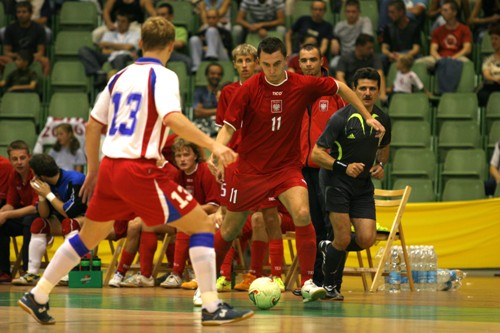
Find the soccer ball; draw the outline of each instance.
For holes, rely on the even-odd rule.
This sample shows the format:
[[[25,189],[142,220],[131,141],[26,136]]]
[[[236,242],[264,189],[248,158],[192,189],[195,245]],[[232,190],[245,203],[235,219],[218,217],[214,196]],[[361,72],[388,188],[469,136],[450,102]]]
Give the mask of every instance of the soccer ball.
[[[281,295],[281,291],[278,284],[271,278],[267,277],[262,277],[253,281],[250,286],[248,292],[249,298],[251,301],[257,308],[265,310],[273,307],[279,302]]]

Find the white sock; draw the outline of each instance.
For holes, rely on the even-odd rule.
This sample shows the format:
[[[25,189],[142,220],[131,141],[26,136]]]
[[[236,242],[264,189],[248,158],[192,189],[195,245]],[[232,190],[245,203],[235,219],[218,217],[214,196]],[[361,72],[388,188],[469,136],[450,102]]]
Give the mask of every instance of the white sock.
[[[49,294],[62,277],[69,273],[70,270],[80,262],[80,257],[69,242],[66,239],[56,252],[52,260],[51,260],[42,277],[35,287],[31,292],[34,296],[36,301],[41,304],[47,303]]]
[[[216,289],[216,275],[215,252],[213,247],[196,246],[190,248],[189,251],[191,261],[201,294],[203,306],[205,308],[210,312],[215,312],[220,301]]]
[[[42,257],[45,253],[47,245],[47,237],[46,239],[47,234],[32,234],[31,239],[29,245],[29,259],[28,268],[27,272],[31,274],[38,274],[41,264]]]

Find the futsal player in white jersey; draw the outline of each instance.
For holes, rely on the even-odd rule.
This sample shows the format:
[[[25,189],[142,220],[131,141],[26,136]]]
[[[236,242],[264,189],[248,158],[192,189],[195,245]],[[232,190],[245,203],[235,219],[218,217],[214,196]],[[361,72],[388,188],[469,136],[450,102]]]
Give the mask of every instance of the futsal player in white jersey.
[[[86,146],[88,162],[88,175],[80,193],[85,201],[90,198],[84,226],[80,233],[64,243],[58,250],[36,286],[19,300],[18,304],[41,324],[54,324],[56,320],[47,313],[50,292],[60,279],[79,263],[80,258],[107,236],[116,220],[129,219],[134,216],[140,216],[148,226],[152,226],[166,223],[191,235],[189,252],[195,273],[199,278],[199,286],[203,303],[202,325],[220,325],[252,317],[253,312],[248,310],[237,310],[219,300],[216,290],[215,254],[213,246],[214,227],[201,207],[185,189],[173,182],[159,167],[162,163],[161,151],[170,128],[180,136],[202,147],[209,149],[226,166],[235,161],[236,155],[231,149],[215,142],[196,128],[180,111],[179,85],[177,75],[164,67],[173,50],[174,37],[174,26],[162,17],[152,17],[143,24],[140,43],[144,57],[115,75],[108,83],[91,113],[86,132]],[[104,158],[100,166],[98,161],[100,133],[104,127],[108,127],[103,147]]]

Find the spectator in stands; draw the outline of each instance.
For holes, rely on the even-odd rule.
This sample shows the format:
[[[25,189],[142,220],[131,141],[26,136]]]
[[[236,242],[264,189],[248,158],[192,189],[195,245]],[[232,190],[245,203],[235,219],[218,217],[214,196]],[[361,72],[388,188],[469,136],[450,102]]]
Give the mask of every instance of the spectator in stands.
[[[414,58],[420,55],[420,48],[421,44],[420,39],[421,30],[416,23],[408,18],[405,13],[405,5],[403,0],[392,0],[388,6],[388,13],[391,23],[385,26],[382,35],[382,59],[385,72],[388,72],[391,63],[395,62],[402,54],[408,54]]]
[[[209,60],[213,61],[222,60],[226,61],[229,60],[229,56],[228,52],[232,49],[232,39],[231,32],[219,25],[219,21],[218,11],[214,9],[209,9],[206,16],[207,22],[207,26],[198,33],[190,38],[189,43],[192,61],[193,63],[192,72],[196,72],[202,60]]]
[[[46,36],[47,44],[50,44],[52,37],[52,30],[49,28],[51,24],[52,14],[52,6],[49,0],[29,0],[32,5],[33,9],[31,19],[35,22],[43,26],[46,32]]]
[[[357,37],[355,44],[355,49],[351,53],[341,56],[337,68],[336,75],[336,79],[352,87],[352,79],[356,71],[361,68],[368,67],[374,68],[379,74],[381,79],[379,99],[384,102],[387,100],[386,91],[385,77],[380,56],[374,52],[374,37],[363,33]]]
[[[430,51],[430,55],[419,59],[415,62],[424,62],[429,69],[433,69],[438,61],[443,58],[450,58],[464,62],[471,61],[466,57],[472,52],[472,35],[470,29],[465,25],[460,23],[457,18],[458,6],[454,0],[445,0],[441,8],[441,14],[446,22],[444,26],[439,27],[432,32],[432,37]]]
[[[428,97],[432,97],[432,95],[424,86],[422,82],[415,72],[412,71],[411,68],[413,64],[413,57],[409,54],[402,54],[396,61],[396,66],[397,72],[394,80],[391,85],[387,90],[387,94],[396,93],[409,93],[423,91],[427,94]]]
[[[19,51],[16,56],[15,61],[17,69],[9,74],[5,80],[0,81],[0,87],[3,87],[5,91],[10,92],[32,92],[36,90],[37,86],[37,74],[29,68],[33,61],[33,54],[28,50],[24,49]]]
[[[494,195],[497,187],[500,182],[500,141],[496,142],[492,157],[491,157],[489,169],[490,178],[485,181],[485,194],[490,197]]]
[[[131,24],[130,29],[140,31],[141,25],[144,21],[146,15],[152,16],[156,15],[152,0],[106,0],[105,3],[102,15],[104,25],[95,29],[92,33],[92,39],[95,44],[98,44],[106,31],[113,31],[118,29],[117,18],[117,13],[121,13],[128,16],[130,19]]]
[[[288,63],[288,71],[293,72],[295,72],[299,74],[303,74],[302,69],[299,63],[299,58],[300,60],[299,53],[295,55],[290,57]],[[318,46],[317,40],[315,36],[304,35],[302,40],[300,42],[300,46],[301,48],[308,44],[311,45]],[[324,54],[321,58],[321,66],[325,68],[328,68],[328,60]]]
[[[54,130],[57,140],[56,142],[48,154],[55,159],[56,164],[61,168],[67,170],[72,170],[80,172],[83,172],[83,168],[86,163],[86,158],[84,153],[80,146],[79,140],[75,137],[72,125],[67,123],[63,123],[56,126]]]
[[[478,92],[479,105],[483,107],[487,105],[489,97],[491,93],[500,91],[500,22],[490,27],[489,31],[491,38],[491,43],[494,53],[484,60],[482,66],[483,82]]]
[[[176,25],[175,28],[175,33],[174,50],[171,55],[169,61],[173,62],[180,61],[186,64],[187,73],[191,73],[191,69],[193,66],[191,58],[186,54],[183,53],[187,46],[188,40],[188,32],[185,27]],[[174,14],[174,10],[171,4],[164,2],[160,2],[157,6],[156,11],[157,15],[165,18],[171,22],[173,22]]]
[[[0,282],[10,282],[12,278],[10,272],[10,237],[15,236],[23,236],[22,254],[23,262],[22,268],[25,272],[28,268],[29,246],[31,235],[30,226],[37,216],[36,211],[36,205],[38,201],[37,193],[31,188],[30,183],[34,176],[29,164],[31,156],[28,145],[23,141],[17,140],[10,143],[7,150],[10,162],[13,168],[9,177],[9,186],[7,195],[6,204],[0,210]]]
[[[405,0],[406,14],[411,20],[415,21],[420,28],[422,28],[426,14],[428,4],[428,0]],[[379,8],[379,22],[378,31],[382,32],[384,27],[389,23],[388,10],[388,6],[391,0],[381,0]]]
[[[333,36],[332,35],[333,28],[331,23],[324,20],[324,17],[327,9],[326,2],[319,0],[315,0],[311,2],[311,15],[305,15],[298,18],[293,24],[291,28],[286,33],[285,38],[287,53],[287,55],[298,54],[301,41],[305,38],[309,36],[315,37],[322,54],[326,55],[328,51],[328,45]]]
[[[94,84],[98,87],[104,86],[108,78],[107,75],[101,68],[104,63],[109,62],[114,70],[113,72],[120,70],[127,66],[127,63],[132,61],[137,58],[137,51],[139,47],[140,31],[130,29],[130,18],[125,14],[120,12],[116,14],[117,30],[106,31],[99,43],[100,52],[91,47],[85,46],[80,48],[78,52],[80,60],[84,65],[86,74],[95,76]]]
[[[194,122],[198,128],[199,128],[207,134],[211,136],[216,136],[217,132],[215,124],[215,117],[218,103],[217,102],[217,93],[219,85],[224,74],[223,68],[220,64],[213,62],[208,65],[205,70],[205,75],[207,79],[207,86],[197,87],[194,92],[193,98]]]
[[[207,14],[208,10],[212,9],[216,10],[220,19],[220,24],[227,30],[231,31],[231,0],[204,0],[200,1],[199,8],[202,27],[203,28],[208,25],[208,21]]]
[[[446,23],[441,15],[441,6],[444,0],[430,0],[429,8],[426,15],[430,18],[432,23],[431,32],[436,28]],[[459,10],[457,17],[463,23],[467,21],[470,16],[470,7],[469,0],[456,0]]]
[[[233,31],[236,44],[240,44],[244,42],[248,33],[256,33],[262,39],[268,36],[268,31],[278,31],[282,40],[286,32],[285,23],[284,4],[284,0],[242,0],[238,13],[237,12],[236,24],[233,28]]]
[[[475,39],[478,41],[481,39],[483,34],[487,31],[489,26],[493,25],[500,22],[500,2],[495,0],[475,0],[473,9],[468,21],[469,24],[474,26]]]
[[[341,55],[345,55],[354,51],[356,38],[362,33],[369,35],[373,35],[373,28],[370,18],[360,16],[361,12],[359,0],[347,0],[344,8],[346,19],[338,22],[335,26],[333,34],[334,34],[331,44],[331,54],[333,58],[330,63],[330,67],[334,69],[336,68]]]
[[[50,67],[49,60],[45,55],[47,40],[45,30],[42,25],[35,22],[31,19],[32,11],[32,6],[30,2],[26,1],[16,3],[16,22],[12,23],[6,27],[3,43],[3,54],[0,58],[0,67],[3,71],[5,64],[15,60],[17,53],[22,49],[29,50],[33,55],[35,61],[40,62],[44,76],[50,74]]]

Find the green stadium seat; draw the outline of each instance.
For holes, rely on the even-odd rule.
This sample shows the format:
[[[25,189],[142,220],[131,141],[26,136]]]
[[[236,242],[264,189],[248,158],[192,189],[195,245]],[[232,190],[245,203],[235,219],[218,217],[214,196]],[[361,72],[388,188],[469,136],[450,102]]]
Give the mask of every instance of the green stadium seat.
[[[491,158],[496,143],[500,140],[500,120],[493,122],[489,131],[486,145],[487,149],[487,156]]]
[[[40,123],[41,109],[40,96],[36,93],[22,93],[8,92],[3,95],[0,107],[0,118],[3,122],[6,119],[27,120],[31,120],[37,127]]]
[[[394,184],[398,180],[402,178],[419,178],[428,179],[435,183],[437,182],[437,170],[438,170],[436,161],[437,159],[435,153],[429,149],[423,148],[403,148],[397,150],[395,153],[391,164],[390,175],[391,184]]]
[[[87,94],[82,92],[55,92],[51,97],[49,106],[48,115],[57,118],[74,117],[79,118],[88,119],[89,115],[90,108]]]
[[[89,90],[89,78],[85,75],[85,71],[82,63],[77,61],[59,61],[54,64],[50,78],[50,89],[51,93],[62,91],[63,92],[83,92],[87,93]]]
[[[474,91],[475,87],[475,72],[474,63],[470,61],[463,63],[463,66],[461,76],[456,92],[463,93],[469,93]]]
[[[488,102],[486,108],[485,115],[486,129],[489,130],[494,120],[495,121],[500,120],[500,92],[493,92],[489,97]]]
[[[177,74],[179,81],[179,85],[181,97],[182,106],[185,111],[191,104],[191,77],[187,73],[186,63],[178,61],[180,62],[167,62],[167,68],[171,70]]]
[[[84,1],[65,1],[58,16],[57,31],[68,30],[79,30],[90,31],[97,27],[98,23],[98,17],[99,17],[95,3]]]
[[[430,179],[416,178],[404,178],[400,179],[397,179],[393,185],[393,189],[404,189],[407,185],[411,186],[412,190],[411,194],[409,198],[409,202],[417,203],[420,202],[432,202],[436,201],[436,195],[434,190],[433,183]]]
[[[438,144],[437,142],[439,162],[444,162],[447,152],[451,149],[470,149],[481,148],[482,144],[482,138],[480,133],[479,126],[476,122],[470,121],[455,121],[451,120],[443,122],[438,138]]]
[[[388,113],[392,121],[405,120],[423,120],[430,122],[431,115],[431,111],[429,101],[427,95],[423,93],[415,93],[411,94],[395,94],[392,98],[389,107]]]
[[[57,34],[57,36],[54,44],[53,57],[54,61],[61,60],[79,60],[78,55],[78,50],[82,47],[86,46],[92,48],[94,45],[92,41],[92,37],[91,32],[85,31],[62,31]]]
[[[418,120],[412,120],[414,121],[407,120],[401,121],[395,121],[392,126],[391,149],[391,154],[393,157],[397,150],[401,148],[420,148],[431,149],[431,126],[428,121]]]
[[[28,120],[2,120],[0,123],[0,147],[7,147],[12,141],[17,140],[24,140],[28,144],[30,148],[33,148],[35,143],[37,139],[37,135],[35,125],[32,121]]]
[[[171,4],[174,10],[174,16],[173,21],[174,25],[183,26],[187,29],[190,34],[196,33],[199,25],[198,15],[194,15],[193,8],[190,1],[170,1],[167,3]]]
[[[439,128],[443,121],[454,120],[466,120],[473,121],[477,123],[479,122],[479,112],[477,94],[470,92],[472,93],[446,93],[441,96],[437,110],[436,116]]]
[[[445,184],[442,196],[442,201],[462,201],[483,199],[485,198],[484,185],[483,181],[476,179],[460,179],[451,179]]]
[[[487,175],[486,154],[483,149],[451,149],[448,153],[444,162],[441,174],[442,179],[457,177],[466,178],[475,178],[485,180]]]

